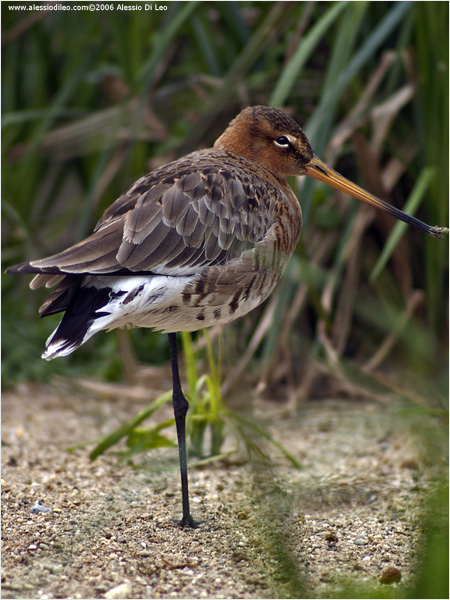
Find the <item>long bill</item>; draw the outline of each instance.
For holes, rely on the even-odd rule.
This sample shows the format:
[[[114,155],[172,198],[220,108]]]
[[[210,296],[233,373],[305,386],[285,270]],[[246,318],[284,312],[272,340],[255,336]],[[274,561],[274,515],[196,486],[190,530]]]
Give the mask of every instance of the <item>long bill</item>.
[[[419,229],[436,238],[443,239],[443,235],[449,233],[448,228],[435,226],[431,226],[402,211],[380,199],[372,195],[330,168],[315,156],[305,167],[306,171],[306,175],[323,182],[360,200],[368,204],[384,211],[396,218],[405,222]]]

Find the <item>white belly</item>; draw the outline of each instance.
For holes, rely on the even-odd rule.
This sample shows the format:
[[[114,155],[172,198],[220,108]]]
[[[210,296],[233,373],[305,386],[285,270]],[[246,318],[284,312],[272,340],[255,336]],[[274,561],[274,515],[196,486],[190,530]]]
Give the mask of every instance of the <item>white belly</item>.
[[[98,276],[86,276],[80,287],[80,294],[90,294],[103,299],[96,310],[92,309],[82,324],[79,333],[63,334],[67,329],[61,325],[49,337],[43,357],[48,360],[69,354],[99,331],[135,327],[149,328],[166,333],[182,331],[194,331],[214,325],[226,324],[246,314],[265,300],[275,286],[281,273],[276,275],[272,272],[257,272],[227,269],[216,266],[194,275],[178,276],[169,276],[159,275],[126,277]],[[70,307],[63,320],[70,319]]]

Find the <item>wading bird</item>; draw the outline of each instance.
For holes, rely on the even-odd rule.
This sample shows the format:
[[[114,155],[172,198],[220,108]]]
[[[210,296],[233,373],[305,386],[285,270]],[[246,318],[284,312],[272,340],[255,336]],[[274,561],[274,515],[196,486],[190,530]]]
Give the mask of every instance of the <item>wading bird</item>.
[[[89,237],[54,256],[9,267],[7,273],[35,273],[30,288],[57,286],[39,310],[42,317],[60,312],[64,313],[60,324],[48,339],[42,357],[47,360],[68,355],[99,331],[125,327],[148,327],[168,334],[173,380],[173,405],[178,439],[183,515],[179,525],[196,527],[189,506],[185,430],[188,403],[182,391],[178,368],[176,332],[196,330],[213,325],[228,323],[249,312],[265,300],[277,284],[298,241],[302,226],[302,214],[298,199],[285,180],[288,175],[306,175],[324,182],[388,213],[436,237],[448,232],[447,228],[431,227],[373,196],[328,167],[315,156],[306,136],[298,124],[283,111],[264,106],[243,109],[216,141],[213,148],[197,151],[159,168],[141,178],[108,208]]]

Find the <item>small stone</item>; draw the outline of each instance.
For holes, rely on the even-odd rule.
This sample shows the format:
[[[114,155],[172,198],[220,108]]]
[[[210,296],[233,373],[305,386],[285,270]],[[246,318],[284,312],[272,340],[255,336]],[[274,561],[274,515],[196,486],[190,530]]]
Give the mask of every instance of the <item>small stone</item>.
[[[385,584],[390,584],[399,582],[401,579],[401,572],[398,568],[391,566],[384,570],[380,578],[380,583]]]
[[[48,507],[45,506],[38,501],[36,504],[31,507],[30,511],[35,514],[40,513],[45,513],[52,512],[52,508]]]
[[[416,472],[419,468],[418,462],[414,459],[405,459],[400,463],[400,467],[404,469],[416,470]]]
[[[60,573],[63,569],[63,565],[49,561],[41,561],[40,565],[42,569],[54,574]]]
[[[233,552],[232,557],[235,562],[239,562],[245,560],[247,560],[247,556],[244,552],[237,550]]]
[[[364,539],[358,539],[354,541],[354,544],[357,545],[361,546],[362,545],[367,545],[368,543],[368,541]]]
[[[126,599],[131,597],[131,586],[129,582],[125,582],[111,589],[104,594],[104,597],[110,600],[115,600]]]

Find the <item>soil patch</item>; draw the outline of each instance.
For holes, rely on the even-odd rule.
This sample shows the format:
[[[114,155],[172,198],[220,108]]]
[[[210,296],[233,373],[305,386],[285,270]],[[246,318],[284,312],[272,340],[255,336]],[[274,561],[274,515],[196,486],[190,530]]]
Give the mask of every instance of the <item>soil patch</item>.
[[[419,538],[419,520],[426,477],[421,465],[421,450],[409,428],[402,428],[386,407],[374,403],[326,400],[301,406],[295,417],[285,415],[275,403],[259,403],[258,411],[277,440],[303,465],[297,470],[272,448],[272,466],[234,459],[190,470],[190,486],[193,516],[204,521],[197,530],[181,530],[174,521],[181,516],[177,449],[158,450],[136,458],[137,469],[110,455],[89,462],[89,449],[79,445],[100,438],[141,410],[146,403],[117,395],[107,398],[77,390],[70,386],[29,384],[2,394],[3,598],[250,598],[325,597],[347,582],[399,587],[399,591],[412,580]],[[160,421],[171,415],[169,406],[167,411],[154,416]]]

